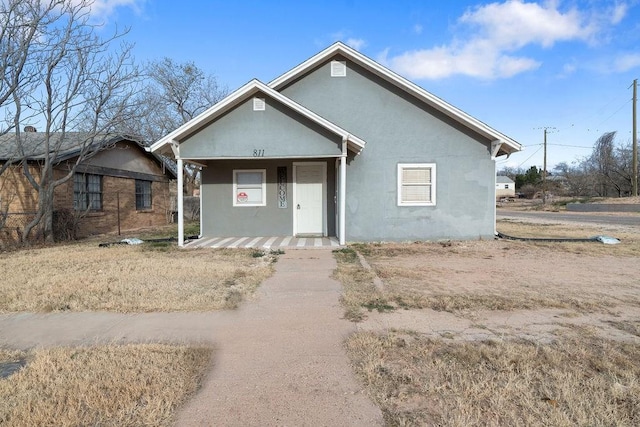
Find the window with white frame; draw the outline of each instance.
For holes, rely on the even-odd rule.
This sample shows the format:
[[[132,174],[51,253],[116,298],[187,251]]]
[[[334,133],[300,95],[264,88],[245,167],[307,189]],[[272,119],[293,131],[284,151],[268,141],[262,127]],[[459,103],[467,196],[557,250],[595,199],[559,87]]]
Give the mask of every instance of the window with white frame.
[[[435,192],[436,188],[436,165],[432,163],[414,163],[410,164],[398,164],[398,176],[397,180],[398,190],[398,206],[435,206],[436,202]]]
[[[250,170],[233,170],[233,206],[266,206],[266,169],[252,169]]]

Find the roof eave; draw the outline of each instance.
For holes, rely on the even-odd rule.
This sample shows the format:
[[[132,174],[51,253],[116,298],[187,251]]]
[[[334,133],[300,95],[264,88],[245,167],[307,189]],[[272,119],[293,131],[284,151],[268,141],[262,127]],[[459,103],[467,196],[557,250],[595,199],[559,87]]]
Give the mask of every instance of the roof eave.
[[[422,101],[460,123],[468,127],[491,141],[499,140],[506,145],[502,150],[507,154],[522,150],[522,146],[514,140],[501,133],[482,122],[427,91],[419,86],[376,62],[341,42],[337,42],[330,46],[269,83],[269,87],[278,91],[324,61],[337,54],[341,54],[346,57],[401,89],[412,94]]]

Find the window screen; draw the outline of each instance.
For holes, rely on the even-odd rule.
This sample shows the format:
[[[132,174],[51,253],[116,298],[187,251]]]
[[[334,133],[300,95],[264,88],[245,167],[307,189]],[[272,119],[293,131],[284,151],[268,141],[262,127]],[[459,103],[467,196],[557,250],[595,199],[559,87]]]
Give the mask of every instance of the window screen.
[[[398,206],[428,206],[435,205],[435,164],[398,164]]]

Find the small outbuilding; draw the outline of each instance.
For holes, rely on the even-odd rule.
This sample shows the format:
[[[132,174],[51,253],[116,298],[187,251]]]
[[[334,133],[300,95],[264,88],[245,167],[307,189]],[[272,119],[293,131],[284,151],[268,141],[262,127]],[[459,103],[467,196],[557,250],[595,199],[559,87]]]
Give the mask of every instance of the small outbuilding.
[[[342,244],[348,241],[392,241],[493,238],[495,231],[495,159],[521,150],[517,142],[339,41],[267,84],[252,80],[206,111],[153,144],[150,151],[176,157],[179,172],[186,161],[202,167],[201,198],[201,233],[203,237],[318,236],[335,238]],[[178,194],[182,194],[182,177],[178,176]]]
[[[496,198],[515,197],[515,182],[510,178],[506,176],[496,176]]]

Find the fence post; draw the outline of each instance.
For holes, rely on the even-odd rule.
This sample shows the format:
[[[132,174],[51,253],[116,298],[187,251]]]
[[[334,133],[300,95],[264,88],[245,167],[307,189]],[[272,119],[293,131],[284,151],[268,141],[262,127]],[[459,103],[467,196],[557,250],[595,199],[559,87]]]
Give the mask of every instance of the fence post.
[[[118,233],[119,237],[121,234],[121,229],[120,210],[120,203],[119,192],[116,193],[117,203],[117,217]]]

